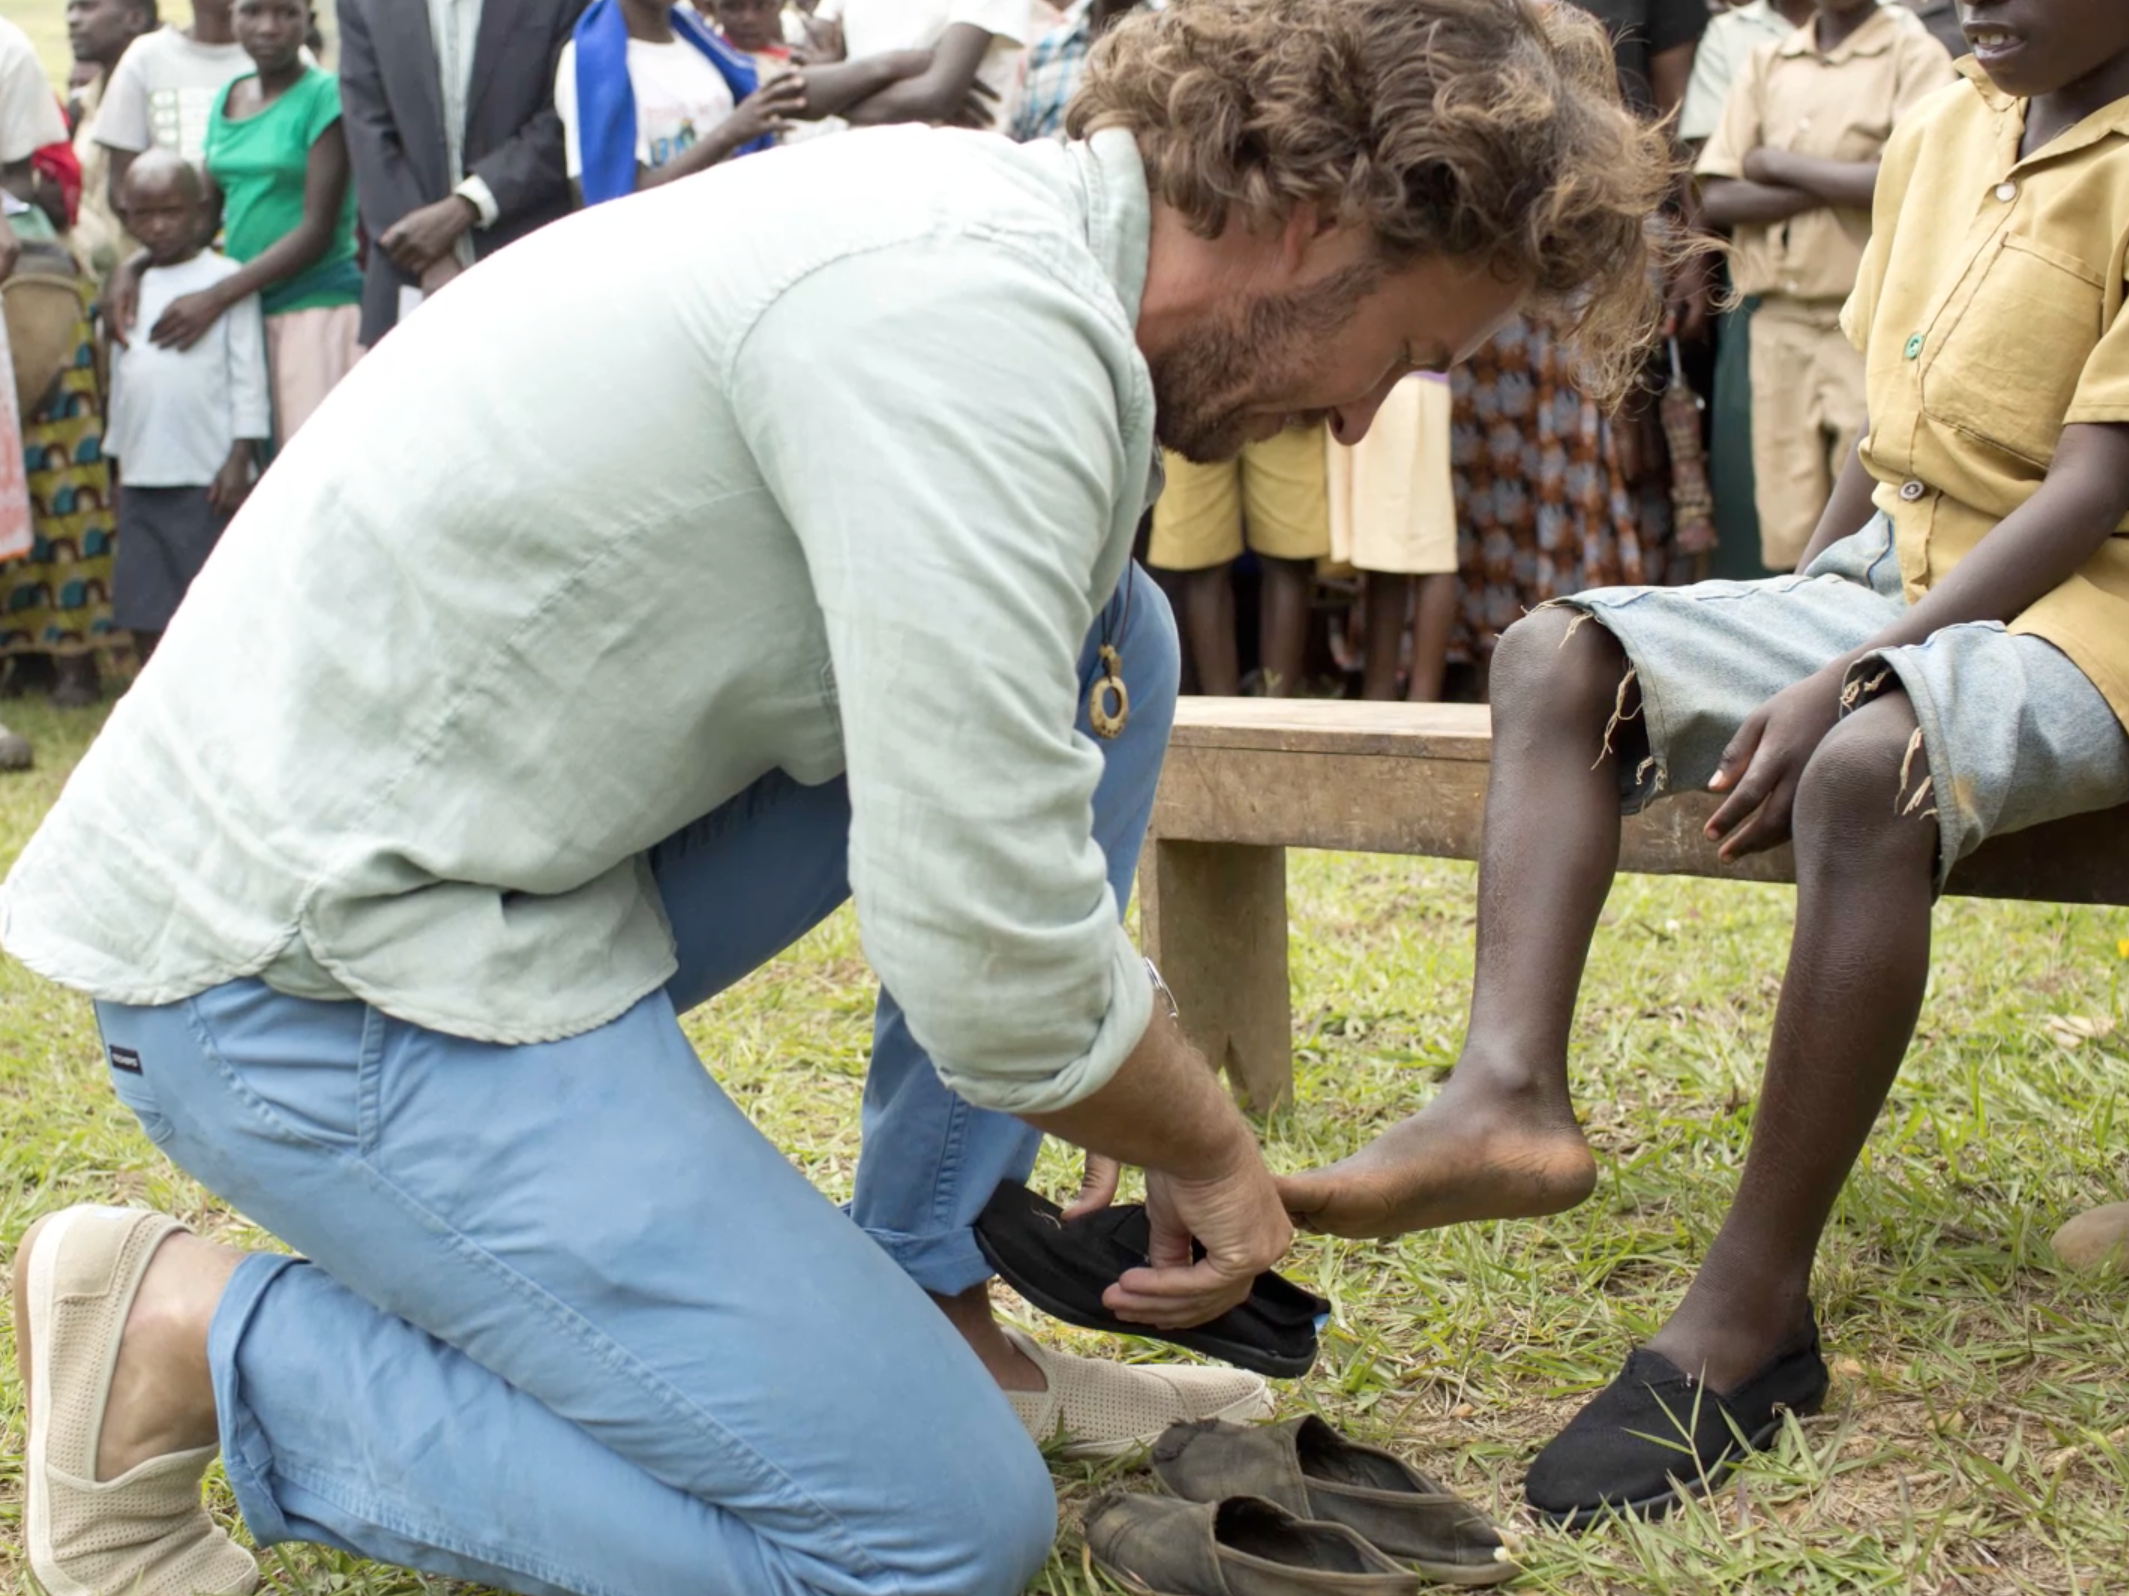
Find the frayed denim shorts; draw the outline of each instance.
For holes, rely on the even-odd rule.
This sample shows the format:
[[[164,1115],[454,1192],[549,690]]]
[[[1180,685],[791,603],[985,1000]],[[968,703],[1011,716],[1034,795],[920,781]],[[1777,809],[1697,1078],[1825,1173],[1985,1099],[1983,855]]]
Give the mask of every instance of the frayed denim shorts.
[[[1710,581],[1683,587],[1599,588],[1555,602],[1601,623],[1620,643],[1639,689],[1650,754],[1637,767],[1621,763],[1622,810],[1630,815],[1669,793],[1705,789],[1737,728],[1765,701],[1876,635],[1906,611],[1890,522],[1882,514],[1860,533],[1831,546],[1802,573],[1755,582]],[[1919,724],[1926,766],[1887,801],[1936,816],[1940,831],[1937,883],[1989,837],[2129,801],[2129,737],[2099,689],[2054,645],[1990,621],[1944,627],[1919,644],[1877,651],[1852,667],[1844,693],[1844,714],[1894,685],[1906,693]]]

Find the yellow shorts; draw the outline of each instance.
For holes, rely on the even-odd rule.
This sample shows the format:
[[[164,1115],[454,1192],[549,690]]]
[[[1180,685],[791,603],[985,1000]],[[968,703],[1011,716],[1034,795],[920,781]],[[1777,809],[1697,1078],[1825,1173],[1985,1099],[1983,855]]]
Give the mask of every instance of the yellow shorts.
[[[1147,559],[1154,567],[1188,571],[1215,567],[1236,560],[1246,547],[1273,558],[1312,560],[1327,555],[1330,545],[1325,430],[1320,424],[1287,431],[1269,440],[1247,446],[1238,460],[1208,466],[1194,464],[1172,454],[1164,456],[1167,483],[1156,505]]]

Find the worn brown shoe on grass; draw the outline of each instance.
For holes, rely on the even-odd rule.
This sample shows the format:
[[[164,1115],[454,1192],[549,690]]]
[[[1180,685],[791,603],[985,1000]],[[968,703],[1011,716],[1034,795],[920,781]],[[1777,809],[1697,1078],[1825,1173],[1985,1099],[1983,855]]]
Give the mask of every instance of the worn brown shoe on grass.
[[[1416,1596],[1422,1581],[1341,1526],[1302,1521],[1271,1502],[1243,1496],[1216,1503],[1191,1503],[1164,1496],[1118,1494],[1100,1498],[1088,1509],[1083,1527],[1093,1562],[1130,1589],[1153,1596]]]
[[[1414,1567],[1430,1582],[1483,1587],[1512,1579],[1521,1571],[1503,1535],[1479,1510],[1390,1453],[1348,1441],[1320,1418],[1311,1415],[1276,1425],[1253,1427],[1215,1421],[1174,1426],[1155,1443],[1151,1457],[1154,1474],[1177,1496],[1200,1503],[1244,1495],[1264,1499],[1301,1518],[1344,1526],[1390,1557]]]

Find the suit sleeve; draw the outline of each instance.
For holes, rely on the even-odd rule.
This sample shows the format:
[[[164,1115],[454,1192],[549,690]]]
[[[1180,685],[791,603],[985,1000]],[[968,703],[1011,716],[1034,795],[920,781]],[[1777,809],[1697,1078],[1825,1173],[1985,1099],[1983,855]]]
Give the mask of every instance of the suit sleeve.
[[[587,0],[565,0],[558,10],[540,82],[540,108],[505,141],[469,165],[468,177],[484,182],[498,210],[497,221],[506,222],[522,214],[566,201],[568,194],[564,128],[553,102],[553,87],[561,53]]]
[[[407,159],[403,139],[385,94],[380,57],[365,0],[339,0],[337,11],[340,45],[339,95],[360,213],[368,235],[374,240],[408,214],[437,196],[426,195]]]

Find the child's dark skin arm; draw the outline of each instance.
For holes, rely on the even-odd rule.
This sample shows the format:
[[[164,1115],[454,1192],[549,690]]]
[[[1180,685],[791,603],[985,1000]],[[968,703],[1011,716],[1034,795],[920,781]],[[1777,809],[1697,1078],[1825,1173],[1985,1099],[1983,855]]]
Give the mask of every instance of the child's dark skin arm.
[[[915,77],[904,79],[854,105],[844,113],[854,125],[880,125],[905,122],[954,123],[962,117],[993,36],[984,29],[968,23],[951,24],[934,48],[931,67]]]
[[[1763,145],[1747,153],[1743,163],[1744,176],[1753,182],[1800,190],[1820,205],[1868,211],[1872,205],[1881,160],[1844,161],[1818,157]]]
[[[254,469],[260,448],[260,441],[241,439],[234,442],[229,453],[208,489],[209,506],[226,515],[235,513],[247,497],[254,479]]]
[[[933,62],[931,50],[904,50],[880,53],[854,62],[840,62],[803,68],[801,77],[806,89],[803,107],[794,114],[808,120],[833,116],[893,85],[927,71]]]
[[[780,133],[804,103],[807,91],[804,77],[790,72],[763,84],[718,125],[661,168],[638,167],[635,186],[638,193],[698,173],[730,157],[744,145],[765,134]]]
[[[1749,151],[1743,163],[1743,179],[1710,178],[1702,186],[1702,207],[1709,223],[1727,229],[1743,225],[1776,223],[1821,208],[1870,209],[1879,167],[1878,160],[1858,162],[1835,161],[1762,146]]]
[[[196,344],[228,309],[248,297],[294,277],[315,264],[330,246],[346,195],[350,169],[346,143],[337,121],[312,142],[307,161],[303,215],[296,226],[229,277],[210,288],[172,301],[150,331],[150,340],[159,347],[185,350]]]
[[[1944,627],[1968,621],[2010,621],[2077,571],[2129,515],[2129,424],[2085,424],[2065,428],[2046,480],[2022,508],[2006,518],[1938,584],[1875,638],[1770,700],[1750,716],[1726,750],[1711,788],[1728,795],[1707,824],[1726,861],[1777,845],[1788,838],[1796,787],[1813,752],[1838,720],[1842,683],[1850,666],[1875,650],[1917,643]]]
[[[1729,178],[1707,178],[1700,185],[1702,220],[1714,227],[1727,231],[1743,225],[1778,223],[1820,207],[1819,202],[1800,189]]]

